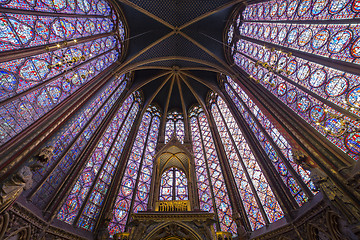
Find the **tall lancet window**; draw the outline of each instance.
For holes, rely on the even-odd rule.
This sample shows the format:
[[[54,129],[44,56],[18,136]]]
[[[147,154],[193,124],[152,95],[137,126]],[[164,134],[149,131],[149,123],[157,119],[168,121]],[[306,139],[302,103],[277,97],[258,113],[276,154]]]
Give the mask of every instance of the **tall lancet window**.
[[[310,173],[297,164],[295,162],[292,155],[292,148],[287,141],[278,130],[264,114],[255,103],[234,80],[229,77],[223,78],[225,89],[233,101],[261,145],[268,156],[268,159],[274,167],[277,172],[284,183],[289,190],[299,206],[301,206],[307,201],[309,197],[316,193],[315,187],[309,177]]]
[[[168,114],[166,123],[165,136],[165,143],[166,143],[170,140],[173,135],[174,134],[181,143],[183,143],[185,134],[184,125],[183,116],[179,111],[175,110],[168,112]]]
[[[87,161],[84,168],[61,208],[57,216],[58,219],[70,224],[74,224],[79,227],[92,231],[95,224],[110,185],[113,176],[120,159],[131,128],[140,109],[141,99],[137,96],[140,95],[136,92],[127,98],[110,123],[98,144]]]
[[[231,207],[230,201],[224,179],[214,142],[206,116],[203,110],[200,106],[194,106],[190,111],[190,119],[192,139],[193,148],[195,159],[195,169],[197,180],[197,187],[199,195],[200,205],[200,209],[206,211],[216,213],[216,218],[221,228],[216,230],[220,231],[225,231],[230,232],[234,235],[236,235],[236,225],[232,218],[233,213]]]
[[[55,154],[49,162],[41,170],[34,174],[33,179],[36,184],[28,196],[37,207],[44,209],[53,195],[55,194],[59,187],[71,170],[80,154],[85,148],[87,144],[94,135],[94,134],[116,101],[122,94],[128,82],[128,77],[122,74],[121,76],[111,81],[96,93],[93,99],[86,104],[74,117],[70,119],[68,123],[64,125],[54,137],[50,139],[46,145],[51,145],[55,147]]]
[[[235,180],[247,217],[253,230],[263,227],[265,224],[274,222],[283,217],[284,214],[261,168],[241,130],[225,102],[219,97],[212,93],[210,98],[211,112],[215,122],[218,131]]]
[[[44,117],[57,106],[67,100],[69,96],[76,93],[97,81],[96,77],[110,67],[120,57],[125,32],[121,21],[107,2],[103,0],[75,0],[41,1],[9,0],[0,2],[1,9],[0,22],[1,29],[0,34],[0,145],[4,144],[34,123]]]
[[[184,172],[175,167],[172,167],[163,172],[160,183],[160,193],[159,200],[188,200],[188,195],[187,178]]]
[[[130,213],[147,210],[147,204],[149,195],[153,165],[156,146],[158,138],[158,134],[160,122],[160,110],[155,106],[150,106],[143,115],[139,129],[134,142],[122,177],[117,195],[112,212],[112,219],[108,227],[109,232],[111,236],[118,232],[124,232]]]
[[[232,39],[228,38],[234,62],[249,75],[251,80],[258,82],[268,91],[285,104],[331,142],[355,160],[360,159],[360,124],[357,120],[360,115],[360,75],[358,70],[360,61],[359,14],[358,0],[336,1],[290,1],[277,1],[268,1],[247,6],[241,15],[237,16],[237,20],[233,22],[229,31],[234,33]],[[331,19],[331,25],[327,21]]]

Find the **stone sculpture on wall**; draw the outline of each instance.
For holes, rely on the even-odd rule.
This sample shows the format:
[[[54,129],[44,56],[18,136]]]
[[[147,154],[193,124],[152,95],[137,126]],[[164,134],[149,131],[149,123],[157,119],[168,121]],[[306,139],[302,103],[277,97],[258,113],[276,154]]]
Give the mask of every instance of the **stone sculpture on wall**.
[[[296,161],[306,170],[310,170],[310,177],[314,184],[322,193],[324,197],[325,202],[330,206],[337,212],[345,219],[346,219],[350,226],[346,226],[345,220],[341,225],[341,234],[344,238],[347,234],[348,239],[356,239],[355,234],[359,233],[360,211],[356,204],[343,190],[339,188],[336,184],[324,171],[318,167],[311,161],[302,152],[298,151],[294,151],[293,154]],[[351,231],[349,232],[349,228],[358,228]]]
[[[25,190],[30,189],[33,183],[32,177],[34,172],[41,168],[51,159],[53,155],[54,147],[50,146],[41,149],[40,153],[36,155],[32,158],[22,167],[14,174],[9,177],[1,186],[0,191],[0,214],[7,210],[21,194]]]

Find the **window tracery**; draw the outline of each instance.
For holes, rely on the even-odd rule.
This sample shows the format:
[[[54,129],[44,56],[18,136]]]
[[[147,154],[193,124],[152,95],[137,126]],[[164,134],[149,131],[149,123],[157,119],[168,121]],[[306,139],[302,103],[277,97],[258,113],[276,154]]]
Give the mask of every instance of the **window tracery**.
[[[186,176],[184,172],[175,167],[173,167],[163,172],[163,173],[161,177],[160,189],[160,193],[159,200],[188,200],[188,186],[187,188],[188,181]]]
[[[356,119],[360,116],[358,100],[359,88],[359,74],[344,71],[341,62],[350,67],[356,68],[359,63],[359,57],[357,53],[359,48],[359,25],[357,20],[359,12],[357,8],[358,1],[349,0],[345,1],[294,1],[290,3],[286,1],[269,1],[248,6],[241,15],[237,16],[237,34],[230,46],[237,50],[232,52],[232,57],[236,65],[247,73],[251,79],[258,82],[331,142],[355,160],[359,160],[360,146],[359,123]],[[329,64],[329,61],[323,61],[323,57],[335,59],[339,64]],[[322,20],[332,20],[331,24]],[[294,54],[290,53],[291,49],[295,50]],[[346,18],[348,23],[341,22]],[[228,32],[232,32],[231,28]]]
[[[356,0],[339,0],[335,1],[323,0],[317,0],[313,2],[309,0],[302,1],[298,0],[289,2],[285,0],[278,0],[276,1],[268,1],[251,5],[245,9],[243,15],[246,20],[258,21],[259,20],[263,21],[292,20],[312,20],[310,19],[320,20],[351,19],[359,16],[359,2]]]
[[[300,24],[271,22],[272,20],[347,19],[358,17],[359,7],[358,1],[315,1],[313,6],[307,1],[274,1],[252,5],[244,13],[246,21],[240,27],[240,32],[244,38],[235,43],[241,18],[229,28],[227,41],[237,53],[233,56],[236,63],[281,100],[305,119],[309,119],[313,127],[326,136],[331,141],[356,159],[360,153],[360,143],[359,124],[324,103],[324,99],[358,116],[360,89],[357,76],[296,56],[290,56],[280,50],[265,49],[259,43],[267,41],[280,46],[323,57],[328,57],[352,64],[358,64],[360,42],[357,24]],[[20,14],[2,13],[0,20],[0,47],[8,51],[50,45],[70,40],[70,46],[64,46],[38,54],[0,63],[0,98],[1,108],[0,144],[4,144],[93,79],[118,59],[121,52],[121,43],[117,36],[108,34],[118,23],[120,39],[124,40],[124,30],[120,21],[105,1],[85,0],[76,1],[68,0],[36,1],[20,0],[0,0],[1,7],[21,10]],[[127,99],[94,151],[57,216],[61,220],[91,231],[94,227],[135,118],[140,108],[140,100]],[[223,143],[239,192],[253,230],[282,218],[284,214],[251,149],[229,109],[221,97],[211,104],[211,111]],[[41,186],[34,196],[35,203],[43,209],[89,140],[108,112],[125,89],[126,81],[122,77],[113,82],[78,114],[68,128],[64,128],[57,137],[55,155],[45,168],[38,172],[35,177]],[[160,121],[159,110],[152,105],[145,113],[129,158],[116,200],[109,229],[111,234],[125,230],[130,212],[146,211],[149,194],[153,163]],[[291,147],[286,140],[248,96],[233,80],[228,78],[225,89],[268,155],[273,165],[299,205],[303,205],[312,194],[306,194],[301,182],[315,194],[308,172],[293,162]],[[201,208],[206,211],[216,212],[222,230],[236,233],[230,202],[215,147],[205,113],[198,108],[190,119]],[[160,200],[188,199],[186,174],[175,168],[165,171]],[[169,114],[166,124],[165,142],[169,141],[174,132],[182,144],[185,136],[183,116],[176,110]],[[277,67],[278,73],[274,73],[259,65],[261,61]],[[69,61],[74,58],[80,59],[69,65],[62,66],[60,59]],[[7,104],[7,99],[16,99],[11,104]],[[268,23],[253,23],[261,19]],[[300,176],[301,181],[295,179],[296,174]],[[347,129],[342,129],[345,120]],[[60,14],[74,14],[69,17]],[[54,17],[47,13],[58,14]]]
[[[214,142],[206,116],[202,109],[198,106],[194,106],[190,111],[190,122],[191,128],[193,149],[195,157],[195,169],[197,180],[198,189],[200,204],[200,209],[209,212],[215,212],[221,229],[217,229],[220,231],[230,232],[234,235],[236,235],[236,225],[233,219],[233,214],[230,201],[224,179]]]
[[[99,96],[89,103],[88,106],[78,113],[74,118],[69,126],[61,129],[57,135],[52,138],[49,142],[55,146],[55,153],[51,160],[47,163],[45,167],[40,170],[34,175],[33,179],[41,186],[34,195],[33,202],[39,207],[43,209],[49,200],[70,170],[72,165],[75,163],[78,157],[101,123],[115,102],[120,96],[124,90],[127,84],[127,76],[125,79],[125,75],[122,75],[109,84]]]
[[[0,49],[2,49],[2,56],[7,56],[0,63],[0,144],[2,145],[46,114],[82,87],[90,82],[118,59],[122,50],[122,44],[120,40],[124,40],[125,32],[123,24],[108,3],[103,0],[95,0],[67,1],[63,0],[49,1],[4,0],[0,2],[3,11],[0,15]],[[114,31],[117,24],[119,25],[119,31]],[[21,49],[28,49],[25,54]]]
[[[111,236],[118,232],[123,232],[127,223],[130,212],[146,211],[149,195],[153,164],[160,123],[160,116],[159,109],[154,106],[150,106],[147,110],[143,117],[134,143],[132,147],[130,156],[127,162],[126,169],[121,181],[120,188],[118,191],[112,213],[112,219],[109,224],[108,229]]]
[[[185,132],[184,127],[184,123],[182,114],[178,111],[176,110],[172,110],[174,111],[169,112],[167,117],[165,133],[165,143],[167,143],[171,138],[174,133],[175,135],[182,144],[184,141]]]
[[[314,185],[310,179],[310,175],[309,171],[303,169],[300,165],[295,163],[292,154],[293,154],[291,146],[279,131],[263,113],[250,97],[231,78],[227,76],[224,84],[226,92],[227,92],[246,121],[271,161],[283,182],[289,189],[299,206],[302,206],[312,195],[318,193]],[[308,192],[309,188],[313,193]],[[297,177],[300,176],[301,180]],[[308,189],[303,189],[307,187]]]
[[[141,102],[136,92],[127,98],[107,128],[97,146],[93,151],[82,172],[75,183],[75,184],[57,215],[58,219],[70,224],[75,224],[80,227],[88,230],[92,230],[94,224],[100,207],[103,202],[105,194],[110,184],[114,170],[119,160],[129,132],[132,126],[140,107]],[[74,222],[78,216],[79,221]]]
[[[229,162],[232,173],[238,188],[239,193],[242,199],[242,203],[250,223],[253,230],[263,227],[268,222],[272,223],[283,217],[284,214],[274,194],[251,149],[243,135],[231,112],[224,101],[220,97],[213,95],[213,100],[210,101],[211,112],[217,127],[227,157]]]

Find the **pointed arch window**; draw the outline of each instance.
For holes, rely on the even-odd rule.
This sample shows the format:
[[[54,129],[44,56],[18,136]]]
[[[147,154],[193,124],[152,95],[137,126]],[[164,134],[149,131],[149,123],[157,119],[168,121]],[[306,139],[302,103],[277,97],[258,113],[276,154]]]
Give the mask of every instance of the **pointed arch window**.
[[[237,66],[248,74],[252,80],[259,82],[263,87],[291,109],[331,142],[355,160],[360,159],[360,141],[359,122],[355,120],[360,116],[359,101],[360,76],[357,71],[360,57],[358,53],[360,42],[358,31],[359,23],[355,20],[358,16],[357,1],[319,1],[311,4],[311,1],[294,1],[290,3],[283,1],[267,1],[247,6],[244,10],[231,25],[236,30],[228,29],[236,34],[230,41],[232,57]],[[323,20],[333,20],[332,25]],[[323,60],[330,57],[331,61]],[[347,23],[342,21],[346,19]]]
[[[168,113],[166,124],[165,135],[165,143],[166,143],[170,140],[173,135],[174,133],[175,135],[181,143],[183,143],[185,134],[184,126],[184,122],[182,114],[178,111],[177,110],[173,110]]]
[[[265,224],[274,222],[285,216],[267,180],[243,134],[241,130],[223,99],[212,93],[211,112],[213,117],[228,159],[233,176],[237,185],[240,196],[242,199],[242,204],[244,208],[253,231],[265,225]]]
[[[219,231],[223,231],[230,232],[234,235],[236,235],[236,225],[233,219],[233,214],[230,201],[224,179],[214,142],[206,116],[202,108],[198,106],[194,106],[190,111],[190,122],[193,148],[195,159],[195,168],[200,204],[200,209],[206,211],[216,213],[216,218],[220,226]]]
[[[275,168],[279,175],[278,175],[290,191],[299,206],[302,206],[312,195],[318,193],[314,185],[310,179],[310,172],[304,169],[294,161],[292,154],[292,148],[288,142],[255,103],[234,80],[227,76],[224,80],[224,86],[226,91],[235,104],[237,108],[240,112],[269,158],[268,159]]]
[[[64,0],[50,1],[7,0],[0,3],[1,7],[6,10],[0,14],[1,29],[0,39],[0,145],[4,144],[45,115],[72,95],[96,80],[96,76],[102,74],[121,56],[125,32],[122,20],[115,13],[112,7],[105,0],[94,0],[68,1]]]
[[[37,207],[44,209],[47,204],[75,163],[89,141],[93,136],[96,130],[100,125],[103,120],[116,101],[122,94],[128,82],[128,76],[123,75],[113,80],[98,92],[91,101],[74,116],[50,141],[44,145],[51,145],[55,147],[55,154],[46,165],[46,166],[33,175],[34,183],[37,183],[33,190],[28,196]]]
[[[57,216],[58,219],[70,224],[74,224],[80,227],[88,230],[92,230],[109,187],[116,167],[120,158],[130,130],[137,115],[140,108],[141,100],[138,93],[136,92],[127,98],[110,123],[96,147],[93,151],[82,172],[76,181],[75,184],[67,197]]]
[[[145,113],[143,117],[130,154],[120,185],[112,212],[112,219],[109,224],[108,229],[111,236],[118,232],[124,232],[130,213],[147,210],[147,204],[149,196],[153,164],[159,129],[161,115],[158,107],[154,106],[150,106]]]
[[[175,167],[173,167],[163,172],[163,173],[161,177],[160,188],[160,193],[159,200],[188,200],[188,190],[187,183],[188,185],[186,174],[181,170]]]

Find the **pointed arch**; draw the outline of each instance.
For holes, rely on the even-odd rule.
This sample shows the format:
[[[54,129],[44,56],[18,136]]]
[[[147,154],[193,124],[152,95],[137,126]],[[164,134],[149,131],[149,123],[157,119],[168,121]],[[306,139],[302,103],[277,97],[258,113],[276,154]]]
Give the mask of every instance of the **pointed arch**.
[[[150,240],[155,236],[163,229],[164,229],[168,226],[173,225],[180,227],[181,229],[185,229],[186,231],[190,233],[191,240],[204,240],[197,232],[196,230],[185,224],[180,222],[175,222],[169,221],[171,222],[166,222],[161,224],[157,226],[149,233],[144,237],[144,240]]]

